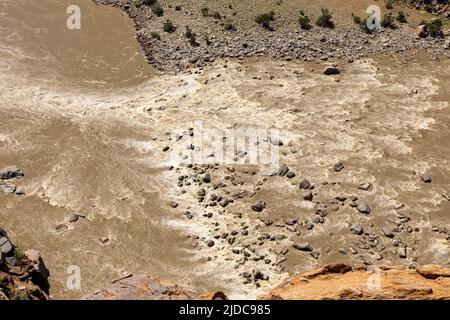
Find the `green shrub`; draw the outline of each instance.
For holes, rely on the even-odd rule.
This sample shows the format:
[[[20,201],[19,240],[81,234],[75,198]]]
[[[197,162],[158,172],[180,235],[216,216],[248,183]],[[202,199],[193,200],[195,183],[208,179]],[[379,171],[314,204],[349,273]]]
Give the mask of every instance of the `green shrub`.
[[[395,20],[391,12],[389,12],[384,16],[382,21],[381,23],[382,27],[386,28],[395,29],[396,27],[394,20]]]
[[[212,15],[212,17],[218,20],[220,20],[222,18],[220,13],[216,11],[216,13],[215,11]]]
[[[442,37],[443,35],[443,22],[442,20],[438,18],[430,22],[424,21],[423,20],[420,24],[425,26],[426,30],[431,37]]]
[[[352,14],[352,18],[354,23],[360,25],[362,22],[362,18],[358,16],[353,13]]]
[[[208,45],[208,46],[212,44],[212,43],[208,35],[205,35],[204,38],[206,45]]]
[[[193,46],[197,46],[198,44],[196,40],[197,35],[187,26],[186,25],[186,30],[185,34],[186,38],[188,38],[191,45]]]
[[[428,33],[429,31],[430,36],[435,37],[439,37],[443,36],[443,30],[442,32],[443,26],[443,22],[440,18],[434,20],[427,25]]]
[[[271,21],[274,21],[275,13],[276,12],[272,11],[268,13],[259,14],[255,19],[255,21],[266,29],[271,30],[272,28],[270,24]]]
[[[406,15],[404,11],[399,11],[397,17],[397,21],[401,23],[407,23],[407,19]]]
[[[208,17],[209,15],[209,8],[205,7],[204,6],[201,10],[202,16],[204,17]]]
[[[328,28],[334,28],[334,23],[332,20],[332,16],[331,12],[327,9],[326,8],[322,8],[321,11],[321,13],[317,19],[316,24],[321,27]]]
[[[391,0],[386,0],[385,5],[386,9],[393,9],[393,1]]]
[[[236,29],[234,25],[230,22],[226,22],[228,23],[225,23],[224,28],[226,31],[235,31]]]
[[[17,293],[15,297],[15,300],[19,300],[23,301],[25,300],[29,300],[29,297],[27,292],[25,291],[21,291]]]
[[[151,8],[153,13],[157,16],[160,17],[164,15],[164,11],[162,7],[157,3],[153,4]]]
[[[432,3],[428,3],[425,5],[425,9],[424,7],[425,11],[426,11],[430,13],[432,13],[434,9],[433,5]]]
[[[163,26],[163,29],[165,32],[172,33],[176,31],[176,27],[174,25],[171,20],[167,19]]]
[[[23,250],[23,249],[17,246],[14,251],[14,257],[19,265],[23,262],[21,261],[25,258],[25,254]]]
[[[157,40],[161,40],[161,37],[159,33],[154,31],[152,33],[151,31],[151,36],[152,38]]]
[[[299,22],[300,25],[302,29],[306,30],[310,30],[312,27],[310,23],[310,18],[302,11],[300,11]]]
[[[175,8],[176,11],[181,11],[182,10],[182,6],[181,5],[177,5]]]
[[[143,4],[149,6],[150,6],[154,5],[157,1],[155,0],[143,0]]]
[[[352,13],[353,22],[357,25],[364,31],[368,33],[372,33],[374,30],[369,29],[367,25],[367,18],[362,18]]]

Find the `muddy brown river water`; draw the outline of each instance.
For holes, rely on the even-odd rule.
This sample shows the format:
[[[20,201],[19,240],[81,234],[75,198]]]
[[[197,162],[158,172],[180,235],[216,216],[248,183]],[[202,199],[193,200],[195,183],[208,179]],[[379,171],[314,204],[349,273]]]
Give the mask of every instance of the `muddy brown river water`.
[[[25,195],[0,194],[0,226],[7,230],[15,244],[40,251],[51,273],[51,293],[55,299],[78,298],[115,279],[130,273],[154,275],[172,280],[196,293],[221,289],[235,297],[255,297],[293,273],[331,262],[363,263],[397,265],[434,263],[449,266],[450,252],[445,228],[450,229],[450,203],[442,195],[450,190],[450,61],[431,62],[422,54],[408,64],[399,63],[403,57],[385,56],[343,64],[343,71],[339,78],[322,76],[322,66],[272,60],[220,61],[202,70],[174,75],[159,74],[148,66],[136,42],[132,22],[117,9],[97,6],[90,0],[63,1],[59,0],[32,1],[4,0],[0,3],[0,133],[0,166],[16,165],[24,169],[25,177],[13,182]],[[195,176],[194,168],[182,167],[169,170],[171,152],[177,144],[189,148],[191,141],[186,133],[174,140],[168,134],[176,130],[187,131],[198,120],[213,128],[277,128],[283,132],[280,160],[297,174],[294,178],[260,176],[257,166],[235,165],[234,179],[243,183],[228,183],[230,172],[221,165],[211,172],[213,182],[223,181],[229,185],[214,191],[210,185],[206,187],[208,195],[215,192],[225,196],[246,190],[247,196],[237,199],[226,207],[206,207],[197,200],[198,180],[179,186],[179,175]],[[356,196],[371,207],[370,215],[360,214],[346,203],[325,217],[325,223],[314,223],[314,203],[302,199],[298,184],[302,178],[314,183],[314,202],[326,203],[333,209],[335,196]],[[382,227],[395,227],[399,214],[409,217],[412,231],[399,230],[395,237],[407,247],[407,258],[400,258],[392,240],[379,234]],[[384,250],[358,248],[360,237],[349,232],[349,224],[360,222],[366,231],[379,235]],[[259,287],[242,283],[241,273],[256,268],[271,277]],[[81,30],[68,30],[66,8],[74,4],[81,7]],[[82,288],[74,290],[67,288],[68,266],[80,266]],[[284,220],[289,218],[299,220],[296,232],[263,223],[259,220]],[[290,247],[297,241],[309,242],[320,254],[318,259]],[[233,244],[213,236],[248,228],[248,237],[237,236]],[[248,262],[241,264],[232,249],[255,248]],[[248,208],[257,200],[263,200],[268,204],[260,215]],[[287,237],[260,244],[259,236],[283,234]],[[286,248],[284,270],[273,263]],[[339,160],[346,168],[339,174],[329,169]],[[357,189],[361,182],[369,182],[374,186],[370,192]],[[433,182],[425,185],[419,176],[425,173],[432,174]],[[74,223],[68,221],[77,211],[87,217]],[[208,247],[207,240],[215,238],[216,245]],[[192,219],[186,219],[185,211],[193,213]],[[308,222],[315,224],[312,229],[305,228]],[[202,216],[211,212],[213,219]],[[175,209],[169,201],[177,201]],[[344,247],[348,254],[339,253]]]

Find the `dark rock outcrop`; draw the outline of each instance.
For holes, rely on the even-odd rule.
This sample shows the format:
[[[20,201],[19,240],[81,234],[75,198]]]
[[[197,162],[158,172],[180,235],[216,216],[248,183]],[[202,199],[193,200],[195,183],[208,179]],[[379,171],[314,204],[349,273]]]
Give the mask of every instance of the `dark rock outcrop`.
[[[0,300],[49,300],[49,285],[48,278],[50,274],[45,265],[38,251],[34,250],[30,250],[24,251],[20,248],[13,245],[9,239],[5,230],[0,228]]]

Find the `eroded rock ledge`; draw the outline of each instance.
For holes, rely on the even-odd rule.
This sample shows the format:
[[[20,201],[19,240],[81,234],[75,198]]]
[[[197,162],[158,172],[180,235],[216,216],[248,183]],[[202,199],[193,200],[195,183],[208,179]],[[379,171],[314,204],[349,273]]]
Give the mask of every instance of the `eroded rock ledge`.
[[[222,300],[227,298],[222,292],[209,293],[196,297],[190,295],[181,288],[172,282],[147,276],[137,275],[131,275],[114,281],[109,285],[91,294],[82,297],[82,300],[190,300],[194,299],[205,300]]]
[[[372,269],[365,267],[353,267],[343,264],[331,264],[310,272],[303,273],[291,279],[260,298],[266,300],[325,300],[329,299],[338,300],[363,299],[450,299],[450,269],[435,265],[427,265],[412,269],[405,269],[401,267],[381,267]],[[145,300],[176,300],[191,299],[198,300],[203,299],[208,300],[227,299],[226,295],[221,292],[209,293],[198,296],[192,296],[178,286],[170,282],[146,276],[131,276],[114,281],[109,285],[81,299],[88,300],[128,300],[132,299]]]
[[[450,299],[450,269],[435,265],[427,265],[411,269],[404,269],[400,267],[381,267],[371,269],[367,267],[353,267],[343,264],[334,264],[325,266],[319,269],[296,276],[273,290],[261,299],[306,300],[322,300],[326,299],[341,300],[362,299],[366,300],[405,299],[411,300],[416,299],[433,300]]]
[[[0,227],[0,300],[46,300],[50,299],[49,294],[49,285],[48,278],[50,274],[45,265],[38,251],[34,250],[30,250],[24,251],[20,248],[12,244],[8,237],[7,232]]]

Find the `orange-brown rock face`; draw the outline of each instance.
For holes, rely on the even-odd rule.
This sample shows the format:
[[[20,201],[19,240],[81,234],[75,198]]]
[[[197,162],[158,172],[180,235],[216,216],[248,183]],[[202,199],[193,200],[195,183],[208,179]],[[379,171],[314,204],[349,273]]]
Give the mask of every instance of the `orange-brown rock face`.
[[[342,264],[326,265],[317,270],[299,275],[271,291],[268,295],[261,297],[263,299],[310,300],[319,300],[332,299],[336,300],[359,299],[450,299],[450,269],[434,265],[428,265],[412,269],[406,269],[394,267],[382,267],[376,268],[361,267],[355,268]]]

